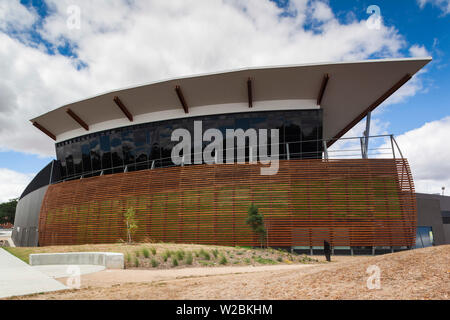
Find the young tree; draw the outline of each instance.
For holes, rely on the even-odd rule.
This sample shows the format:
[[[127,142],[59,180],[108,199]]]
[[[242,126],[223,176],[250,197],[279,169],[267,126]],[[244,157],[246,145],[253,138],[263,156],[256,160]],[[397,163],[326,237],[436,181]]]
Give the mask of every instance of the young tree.
[[[128,208],[124,215],[127,229],[127,235],[129,244],[130,243],[132,243],[132,237],[135,233],[137,231],[138,227],[137,223],[135,219],[135,210],[133,207],[129,207],[131,208]]]
[[[246,222],[259,237],[261,247],[263,246],[264,240],[266,236],[266,231],[264,223],[264,219],[263,215],[258,212],[258,207],[252,203],[248,208],[248,213],[247,217]]]

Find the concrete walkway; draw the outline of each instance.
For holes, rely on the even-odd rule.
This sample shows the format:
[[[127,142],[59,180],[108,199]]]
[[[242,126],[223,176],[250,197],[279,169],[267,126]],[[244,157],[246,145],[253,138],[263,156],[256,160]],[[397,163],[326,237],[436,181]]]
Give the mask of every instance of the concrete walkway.
[[[12,255],[3,249],[0,248],[0,298],[44,292],[54,291],[68,289],[68,288],[61,283],[53,279],[41,272],[33,268],[21,260]]]
[[[32,266],[33,269],[41,272],[52,278],[64,278],[74,274],[74,273],[79,271],[79,275],[84,275],[101,271],[105,270],[105,266],[95,265],[39,265],[37,266]],[[78,270],[73,269],[77,268]]]

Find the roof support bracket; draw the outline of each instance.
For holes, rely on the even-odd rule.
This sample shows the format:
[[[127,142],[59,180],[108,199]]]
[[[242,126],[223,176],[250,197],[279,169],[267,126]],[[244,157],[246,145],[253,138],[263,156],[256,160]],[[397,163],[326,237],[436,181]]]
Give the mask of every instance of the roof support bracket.
[[[67,114],[73,119],[81,126],[87,131],[89,131],[89,126],[76,114],[69,108],[67,108],[66,111]]]
[[[175,88],[175,90],[179,99],[180,102],[186,114],[189,113],[188,106],[185,99],[180,86],[178,84]]]
[[[248,104],[249,108],[252,108],[253,104],[252,86],[252,82],[251,78],[248,78],[247,82],[248,96]]]
[[[56,136],[44,127],[42,126],[38,123],[34,121],[33,120],[32,124],[41,131],[54,140],[56,140]]]
[[[133,116],[123,103],[119,98],[118,96],[115,96],[114,99],[113,99],[116,104],[121,110],[129,120],[131,123],[133,120]]]
[[[320,106],[322,102],[329,79],[329,75],[327,74],[325,74],[323,78],[321,86],[317,100],[317,105]]]

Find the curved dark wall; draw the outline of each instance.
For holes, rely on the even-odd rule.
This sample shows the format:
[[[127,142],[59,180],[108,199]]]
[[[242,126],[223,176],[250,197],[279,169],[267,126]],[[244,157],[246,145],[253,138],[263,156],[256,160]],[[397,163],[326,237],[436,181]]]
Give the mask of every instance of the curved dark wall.
[[[20,197],[21,199],[30,193],[38,189],[60,180],[61,178],[60,173],[61,171],[59,161],[53,160],[38,173],[28,185],[23,192]]]
[[[28,247],[37,246],[38,244],[38,233],[39,217],[42,201],[48,188],[48,185],[28,193],[20,199],[17,205],[14,224],[14,228],[12,232],[12,240],[16,246]]]

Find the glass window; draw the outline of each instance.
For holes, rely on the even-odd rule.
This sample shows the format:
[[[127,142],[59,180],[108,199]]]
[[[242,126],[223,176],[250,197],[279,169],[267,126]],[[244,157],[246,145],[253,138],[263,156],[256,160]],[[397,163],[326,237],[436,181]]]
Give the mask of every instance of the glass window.
[[[91,172],[92,170],[91,160],[90,153],[90,140],[85,137],[81,142],[82,159],[83,167],[83,173],[85,173],[86,174]]]
[[[64,147],[62,144],[58,144],[58,145],[56,148],[56,155],[58,160],[60,161],[61,177],[64,178],[67,176],[67,171],[65,158],[64,153]]]
[[[434,244],[433,236],[432,227],[426,226],[420,226],[422,227],[417,227],[416,236],[416,243],[415,248],[423,248],[433,246]]]
[[[128,171],[134,171],[135,169],[135,147],[133,137],[133,132],[131,129],[127,128],[122,131],[122,145],[123,155],[124,165],[128,167]]]
[[[136,170],[142,170],[148,168],[148,158],[150,150],[149,143],[149,132],[145,128],[141,128],[134,131],[134,141],[136,149],[135,148],[136,156]]]
[[[74,175],[74,166],[73,159],[72,146],[69,141],[68,143],[64,145],[64,152],[66,161],[67,171],[67,176],[70,177]]]
[[[101,162],[102,170],[107,170],[103,172],[106,173],[104,174],[111,173],[110,170],[112,167],[111,150],[110,137],[109,133],[105,134],[100,135],[100,142],[101,158]]]
[[[210,128],[215,128],[221,131],[224,139],[223,145],[226,149],[226,129],[262,129],[268,129],[268,142],[270,146],[270,129],[279,129],[279,152],[281,160],[286,158],[286,143],[289,143],[290,159],[303,158],[321,158],[322,146],[322,110],[294,110],[292,111],[269,111],[214,115],[155,122],[111,130],[89,135],[60,143],[56,145],[57,158],[61,161],[61,170],[64,177],[76,174],[87,173],[103,170],[105,174],[123,172],[126,165],[130,171],[150,168],[155,160],[155,167],[168,166],[173,165],[171,158],[171,150],[177,142],[171,140],[173,129],[182,128],[189,130],[193,139],[194,121],[201,120],[203,125],[203,133]],[[246,160],[250,156],[247,142],[246,151]],[[210,142],[203,142],[204,147]],[[194,152],[192,143],[192,157]],[[222,157],[226,159],[226,153]]]
[[[115,173],[119,172],[123,172],[124,168],[123,167],[124,163],[123,163],[122,142],[122,141],[120,133],[121,132],[115,131],[111,133],[110,140],[111,148],[112,164],[114,169],[113,172]]]
[[[93,174],[100,174],[101,167],[100,146],[99,140],[98,136],[91,136],[90,141],[90,151],[91,159]]]

